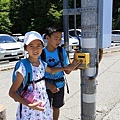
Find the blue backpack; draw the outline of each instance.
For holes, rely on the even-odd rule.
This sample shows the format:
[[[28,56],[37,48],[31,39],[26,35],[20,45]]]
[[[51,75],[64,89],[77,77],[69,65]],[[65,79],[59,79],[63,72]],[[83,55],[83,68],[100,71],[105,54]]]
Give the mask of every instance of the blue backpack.
[[[14,82],[16,78],[15,72],[19,67],[21,63],[23,63],[25,67],[26,71],[26,75],[24,80],[23,83],[18,90],[19,93],[21,89],[22,91],[22,87],[26,85],[28,81],[28,80],[32,82],[32,73],[31,75],[32,71],[32,69],[29,61],[26,57],[26,59],[23,59],[17,62],[14,69],[12,76],[12,82]]]
[[[23,59],[17,62],[14,69],[12,76],[12,82],[14,82],[16,78],[15,72],[19,67],[22,62],[23,64],[24,65],[26,70],[26,74],[25,78],[23,82],[23,85],[22,83],[19,89],[18,88],[18,92],[19,94],[22,89],[23,91],[23,87],[24,87],[28,84],[32,83],[33,82],[32,79],[33,75],[32,77],[32,70],[30,62],[27,58],[25,59]],[[41,62],[42,62],[44,67],[45,67],[45,63],[41,60]]]

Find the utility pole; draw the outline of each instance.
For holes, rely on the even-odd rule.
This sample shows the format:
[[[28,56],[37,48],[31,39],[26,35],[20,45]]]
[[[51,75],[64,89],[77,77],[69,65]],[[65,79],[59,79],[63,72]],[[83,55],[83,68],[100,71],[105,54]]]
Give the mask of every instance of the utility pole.
[[[81,72],[81,120],[95,120],[96,116],[96,87],[97,83],[95,78],[96,78],[98,71],[98,62],[97,58],[98,52],[98,45],[97,38],[98,32],[97,34],[98,26],[98,5],[98,0],[81,0],[81,8],[75,8],[76,2],[74,2],[74,9],[68,9],[66,5],[68,4],[68,0],[63,0],[63,15],[64,17],[65,15],[67,19],[68,14],[69,15],[74,15],[74,18],[76,18],[76,14],[77,15],[81,14],[81,21],[82,39],[82,53],[90,53],[90,62],[89,67],[88,69],[80,70]],[[64,18],[63,20],[64,26],[68,27],[70,25],[66,24],[68,23],[68,18],[66,21],[65,17],[62,18]],[[67,34],[65,27],[64,29],[64,30]],[[76,24],[75,22],[75,26],[76,28]]]
[[[69,51],[69,15],[67,14],[64,15],[63,13],[63,22],[64,20],[63,24],[64,36],[64,46],[67,52]],[[66,10],[68,9],[68,5],[69,1],[67,0],[63,0],[63,9]],[[68,53],[68,55],[69,55],[69,54]]]
[[[96,118],[96,88],[97,84],[96,77],[98,73],[98,49],[99,51],[98,44],[98,39],[97,41],[98,33],[98,0],[81,0],[81,10],[82,8],[81,17],[81,21],[82,39],[82,52],[85,53],[89,53],[90,55],[90,61],[89,68],[87,69],[81,70],[81,120],[95,120]]]
[[[81,120],[95,120],[96,118],[96,97],[97,89],[96,91],[97,82],[96,78],[98,74],[98,68],[100,60],[101,52],[100,52],[103,48],[111,46],[111,39],[112,21],[112,0],[106,1],[108,0],[81,0],[81,11],[82,9],[81,16],[81,21],[82,39],[82,53],[89,53],[90,55],[90,59],[89,68],[82,70],[81,71]]]
[[[82,49],[79,52],[75,53],[75,59],[82,60],[83,60],[83,63],[79,66],[81,74],[80,73],[81,81],[81,120],[95,120],[96,118],[96,95],[97,91],[96,89],[97,85],[97,81],[96,78],[98,74],[98,69],[99,63],[101,59],[101,52],[100,52],[103,48],[108,47],[111,45],[111,38],[112,18],[112,0],[81,0],[81,8],[77,8],[74,6],[74,8],[75,9],[68,9],[67,6],[63,8],[63,16],[74,15],[80,15],[81,13],[81,27],[82,35],[81,33],[82,39],[81,45]],[[68,28],[69,25],[65,23],[63,22],[68,22],[67,20],[62,22],[64,23],[64,25]],[[66,2],[68,3],[68,0],[63,0],[63,4],[67,5]],[[76,0],[74,0],[74,5],[75,5],[76,4]],[[76,22],[75,24],[75,29],[76,27]],[[100,57],[99,55],[100,53]]]

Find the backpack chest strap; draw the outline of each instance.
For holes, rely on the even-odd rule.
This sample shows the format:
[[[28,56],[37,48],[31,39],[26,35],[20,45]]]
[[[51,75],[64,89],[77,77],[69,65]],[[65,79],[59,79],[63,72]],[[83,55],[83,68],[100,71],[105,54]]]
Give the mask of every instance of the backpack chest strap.
[[[46,79],[44,78],[46,77],[43,77],[39,79],[34,81],[34,84],[35,83],[39,82]],[[29,81],[28,84],[32,84],[33,82],[33,81]]]
[[[46,81],[56,83],[57,82],[64,81],[64,77],[57,79],[53,79],[45,78]]]
[[[46,77],[43,77],[39,79],[33,82],[35,82],[35,83],[39,82],[46,79],[44,78]]]
[[[65,81],[65,79],[64,77],[57,79],[53,79],[45,78],[45,81],[52,82],[55,86],[57,82],[61,82]],[[68,83],[66,81],[65,84],[66,82],[67,92],[69,95],[69,90]]]

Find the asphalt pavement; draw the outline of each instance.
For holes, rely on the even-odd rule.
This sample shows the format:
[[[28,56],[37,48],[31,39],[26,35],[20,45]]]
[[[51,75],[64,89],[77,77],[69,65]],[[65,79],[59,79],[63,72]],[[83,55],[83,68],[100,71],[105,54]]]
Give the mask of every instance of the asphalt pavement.
[[[99,72],[97,78],[96,76],[96,80],[98,81],[97,89],[96,102],[96,120],[120,120],[120,80],[120,48],[118,45],[117,47],[109,48],[104,49],[104,52],[102,60],[99,65]],[[70,92],[69,96],[66,92],[65,99],[65,104],[61,109],[60,119],[58,120],[80,120],[81,118],[81,101],[80,80],[81,82],[80,74],[80,70],[78,70],[73,72],[69,75],[67,77],[69,84]]]
[[[102,60],[99,65],[99,70],[98,75],[96,78],[97,82],[98,80],[96,99],[96,120],[120,120],[120,81],[119,83],[120,79],[120,50],[119,46],[117,47],[104,49],[104,52]],[[70,93],[71,94],[67,94],[66,89],[65,87],[65,104],[61,109],[60,117],[59,120],[80,120],[81,114],[81,105],[80,84],[81,80],[80,75],[80,70],[78,70],[70,73],[70,75],[66,75],[67,80],[69,85]],[[15,113],[17,105],[17,103],[12,100],[8,95],[8,89],[11,83],[7,81],[9,81],[12,73],[12,69],[14,66],[14,65],[12,62],[11,64],[7,64],[5,67],[2,63],[0,66],[0,81],[1,87],[0,85],[0,90],[2,94],[0,96],[0,104],[3,104],[5,107],[6,108],[7,120],[15,120]]]

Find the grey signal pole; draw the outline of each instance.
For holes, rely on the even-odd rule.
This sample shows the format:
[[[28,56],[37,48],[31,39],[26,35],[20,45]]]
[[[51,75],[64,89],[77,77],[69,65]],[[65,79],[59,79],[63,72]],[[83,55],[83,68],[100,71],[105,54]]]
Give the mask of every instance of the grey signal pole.
[[[68,22],[68,15],[77,15],[81,13],[81,21],[82,39],[82,52],[85,53],[89,53],[90,55],[90,61],[89,68],[83,70],[79,70],[81,71],[81,120],[95,120],[96,118],[96,85],[97,87],[96,77],[98,73],[98,54],[99,49],[98,44],[98,8],[99,0],[81,0],[81,8],[77,8],[71,9],[68,10],[67,6],[68,4],[68,0],[63,0],[63,15],[64,31],[65,33],[69,32],[67,31],[69,27]],[[67,40],[65,41],[67,44]],[[77,3],[75,2],[74,2],[75,4]],[[67,38],[67,36],[65,37]]]
[[[76,15],[80,15],[81,13],[81,25],[82,37],[81,46],[82,48],[78,55],[81,57],[80,55],[83,54],[89,53],[90,57],[90,62],[88,66],[90,66],[88,68],[80,70],[81,74],[81,120],[95,120],[96,118],[96,90],[97,82],[96,78],[98,74],[98,68],[99,62],[101,58],[102,54],[102,52],[101,51],[99,56],[99,50],[102,48],[107,47],[111,45],[111,39],[112,19],[112,0],[81,0],[81,8],[76,8],[76,0],[74,0],[74,9],[68,9],[68,0],[63,0],[63,14],[64,32],[67,33],[65,38],[66,43],[68,43],[68,39],[66,39],[68,35],[69,22],[68,15],[74,15],[75,27],[76,29]]]
[[[63,15],[63,22],[64,36],[64,46],[67,52],[69,51],[69,32],[68,34],[69,28],[69,15]],[[63,9],[67,10],[68,9],[68,5],[69,1],[67,0],[63,0]]]
[[[96,118],[96,86],[97,84],[96,77],[98,73],[98,49],[99,51],[98,44],[98,6],[99,0],[81,0],[81,10],[82,8],[81,17],[81,21],[82,39],[82,52],[85,53],[90,53],[90,61],[89,68],[84,70],[81,70],[81,120],[95,120]]]

